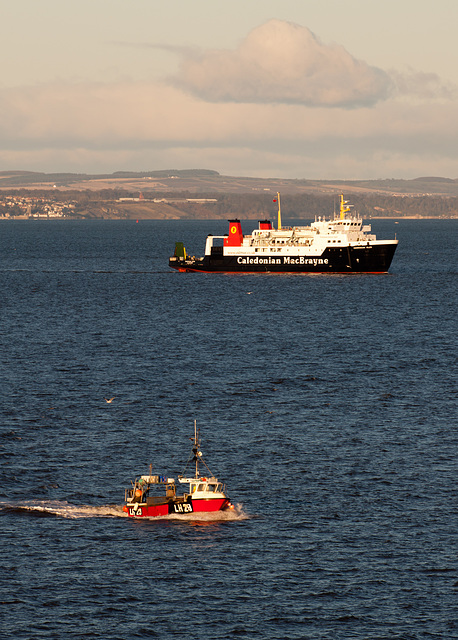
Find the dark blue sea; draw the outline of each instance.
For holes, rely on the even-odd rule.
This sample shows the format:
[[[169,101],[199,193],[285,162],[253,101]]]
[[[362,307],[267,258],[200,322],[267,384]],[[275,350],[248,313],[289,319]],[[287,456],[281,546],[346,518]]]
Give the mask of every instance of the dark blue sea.
[[[139,638],[202,640],[446,640],[458,637],[458,580],[457,261],[458,220],[372,220],[373,229],[381,239],[397,236],[400,242],[388,275],[241,275],[181,274],[167,268],[176,240],[183,240],[190,254],[202,255],[206,233],[227,233],[226,221],[101,221],[14,221],[0,223],[0,637],[21,640],[128,640]],[[132,520],[122,510],[125,487],[142,472],[178,476],[188,459],[195,418],[201,431],[203,453],[212,471],[225,483],[236,509],[229,515]]]

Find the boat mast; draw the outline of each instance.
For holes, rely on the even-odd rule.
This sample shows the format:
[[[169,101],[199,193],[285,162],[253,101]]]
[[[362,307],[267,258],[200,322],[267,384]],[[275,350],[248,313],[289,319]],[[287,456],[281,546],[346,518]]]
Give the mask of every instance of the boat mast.
[[[197,452],[198,454],[197,439],[197,435],[196,418],[194,421],[194,446],[195,452],[194,450],[195,456],[195,467],[196,465],[195,474],[196,479],[198,476],[198,459]]]
[[[349,212],[351,210],[350,206],[345,206],[347,205],[349,201],[345,201],[342,193],[340,196],[340,218],[342,221],[345,217],[345,213]]]
[[[281,219],[281,210],[280,193],[278,192],[277,191],[278,209],[278,230],[281,230],[282,226]]]
[[[195,477],[198,478],[199,476],[199,472],[198,468],[199,458],[201,456],[201,452],[199,450],[198,436],[197,433],[196,418],[194,421],[194,446],[193,448],[195,464]]]

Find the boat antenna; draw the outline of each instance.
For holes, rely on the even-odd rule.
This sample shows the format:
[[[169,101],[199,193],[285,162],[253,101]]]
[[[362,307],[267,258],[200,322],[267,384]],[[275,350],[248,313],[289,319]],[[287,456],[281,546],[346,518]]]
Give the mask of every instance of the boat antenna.
[[[189,458],[181,475],[184,476],[189,464],[194,461],[195,463],[195,477],[196,479],[200,477],[199,468],[199,464],[203,464],[206,468],[211,476],[213,475],[210,469],[207,464],[202,457],[202,453],[200,450],[200,446],[199,431],[196,425],[196,420],[194,420],[194,438],[189,438],[193,441],[193,445],[190,457]]]
[[[198,433],[196,423],[196,418],[194,421],[194,445],[193,449],[195,464],[195,475],[196,479],[199,475],[198,468],[199,457],[202,455],[199,449]]]

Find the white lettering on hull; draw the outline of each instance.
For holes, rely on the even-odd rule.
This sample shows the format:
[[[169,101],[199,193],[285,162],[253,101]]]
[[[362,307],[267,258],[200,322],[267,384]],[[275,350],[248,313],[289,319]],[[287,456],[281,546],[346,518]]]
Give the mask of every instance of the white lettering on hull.
[[[302,256],[295,258],[291,257],[267,258],[257,257],[253,258],[237,256],[237,264],[248,265],[300,265],[311,265],[315,266],[328,264],[328,259],[318,258],[306,258]]]

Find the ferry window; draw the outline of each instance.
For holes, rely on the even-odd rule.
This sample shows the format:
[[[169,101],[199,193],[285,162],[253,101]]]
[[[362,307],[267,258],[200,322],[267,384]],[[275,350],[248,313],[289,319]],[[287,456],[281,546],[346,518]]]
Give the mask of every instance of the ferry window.
[[[216,487],[216,492],[221,492],[222,488],[222,485],[220,484],[219,483]]]
[[[198,487],[198,491],[204,491],[205,489],[205,485],[203,484],[199,484]]]
[[[212,484],[209,484],[208,487],[208,491],[210,492],[214,492],[216,489],[216,485]]]
[[[191,493],[194,493],[196,490],[196,485],[192,484],[194,485],[191,485]]]

